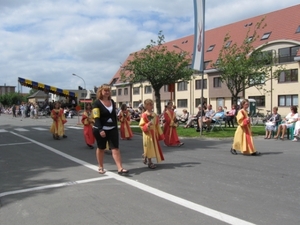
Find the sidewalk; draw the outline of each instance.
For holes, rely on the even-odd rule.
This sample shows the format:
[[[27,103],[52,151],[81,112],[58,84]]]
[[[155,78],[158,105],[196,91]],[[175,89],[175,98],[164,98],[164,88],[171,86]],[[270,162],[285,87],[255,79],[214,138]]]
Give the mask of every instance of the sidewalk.
[[[27,118],[23,118],[19,116],[18,117],[14,117],[10,114],[1,114],[0,119],[0,126],[6,125],[15,126],[26,126],[43,125],[47,125],[51,126],[52,122],[52,121],[51,117],[47,117],[41,116],[37,119],[33,119],[28,117]],[[67,118],[67,123],[64,125],[69,126],[83,126],[81,123],[81,116],[75,116],[72,118]]]

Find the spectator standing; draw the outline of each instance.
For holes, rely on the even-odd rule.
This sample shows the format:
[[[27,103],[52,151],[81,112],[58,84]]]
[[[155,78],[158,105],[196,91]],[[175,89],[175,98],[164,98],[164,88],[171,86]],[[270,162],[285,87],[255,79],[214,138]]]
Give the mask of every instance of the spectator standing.
[[[12,110],[13,117],[16,117],[16,105],[14,104],[13,103]]]

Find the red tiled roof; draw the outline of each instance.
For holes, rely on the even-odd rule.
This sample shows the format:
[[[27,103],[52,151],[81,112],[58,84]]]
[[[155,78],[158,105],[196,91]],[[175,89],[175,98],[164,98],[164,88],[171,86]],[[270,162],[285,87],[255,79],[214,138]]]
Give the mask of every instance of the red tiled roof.
[[[265,18],[263,23],[268,25],[263,29],[258,30],[259,38],[252,44],[256,48],[271,42],[282,41],[296,41],[300,45],[300,33],[296,33],[297,28],[300,26],[300,4],[291,7],[254,17],[230,24],[209,30],[205,31],[205,46],[204,61],[209,61],[216,62],[224,41],[224,38],[227,33],[231,36],[233,43],[241,44],[244,40],[249,29],[253,31],[256,24]],[[190,35],[164,44],[170,51],[174,50],[178,52],[182,50],[189,52],[192,55],[194,43],[194,35]],[[267,32],[272,32],[268,39],[264,40],[259,39]],[[120,77],[120,68],[112,79]],[[213,51],[206,52],[211,45],[215,45]],[[129,57],[125,60],[124,65],[128,59],[132,59],[130,54]],[[178,46],[180,49],[174,47],[174,45]],[[298,50],[298,57],[300,53]]]

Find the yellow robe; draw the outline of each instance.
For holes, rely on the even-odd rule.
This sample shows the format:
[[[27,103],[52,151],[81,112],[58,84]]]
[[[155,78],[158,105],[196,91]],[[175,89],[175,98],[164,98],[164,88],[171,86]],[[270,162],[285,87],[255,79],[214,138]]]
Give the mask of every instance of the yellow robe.
[[[256,152],[253,141],[251,128],[251,124],[248,120],[248,113],[245,109],[240,109],[236,117],[238,125],[238,126],[235,133],[232,148],[238,151],[240,151],[244,154],[248,154],[249,155]]]
[[[50,132],[55,135],[62,136],[64,135],[64,124],[66,123],[66,119],[64,113],[63,114],[63,109],[53,109],[51,112],[51,117],[53,120],[53,122],[50,128]]]
[[[159,142],[159,141],[164,139],[164,135],[160,126],[159,120],[158,116],[154,113],[151,114],[151,116],[147,115],[145,111],[141,117],[141,119],[139,125],[141,129],[143,132],[143,139],[144,157],[151,158],[156,158],[156,159],[158,163],[165,159],[164,158]],[[152,125],[148,128],[148,123],[151,119]]]

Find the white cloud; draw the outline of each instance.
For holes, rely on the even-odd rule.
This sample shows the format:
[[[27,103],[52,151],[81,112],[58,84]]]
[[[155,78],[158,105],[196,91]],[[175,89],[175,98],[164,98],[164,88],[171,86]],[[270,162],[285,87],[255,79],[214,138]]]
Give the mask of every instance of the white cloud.
[[[167,41],[193,34],[194,16],[193,1],[179,0],[166,1],[156,0],[149,1],[133,0],[112,0],[108,1],[90,0],[16,0],[4,1],[0,0],[0,47],[1,51],[0,64],[0,85],[18,86],[17,81],[18,76],[65,89],[76,89],[78,85],[83,86],[82,79],[72,76],[72,72],[84,77],[88,89],[92,89],[96,85],[109,82],[120,66],[131,52],[137,51],[149,44],[151,39],[156,40],[158,32],[162,30]],[[298,1],[286,0],[275,4],[270,0],[253,1],[243,0],[211,0],[206,2],[206,28],[209,29],[293,5],[298,4]]]

